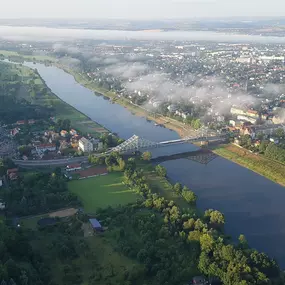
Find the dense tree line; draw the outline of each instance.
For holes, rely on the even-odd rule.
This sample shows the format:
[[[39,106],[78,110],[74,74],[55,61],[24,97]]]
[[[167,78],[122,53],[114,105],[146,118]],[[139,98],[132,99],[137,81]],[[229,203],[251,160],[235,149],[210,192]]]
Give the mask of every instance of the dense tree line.
[[[196,244],[187,244],[177,237],[174,237],[167,224],[165,224],[158,214],[154,211],[144,211],[140,206],[134,207],[131,206],[122,208],[102,210],[99,214],[100,218],[109,220],[108,226],[111,232],[114,232],[114,236],[116,243],[116,250],[133,259],[136,259],[143,266],[136,273],[132,272],[132,284],[139,284],[142,280],[144,284],[180,284],[183,282],[189,282],[191,278],[199,273],[196,262],[199,256],[199,249]]]
[[[137,170],[127,164],[127,168],[124,174],[125,178],[125,183],[131,187],[136,189],[145,199],[143,203],[144,207],[157,211],[161,214],[168,231],[172,237],[179,237],[184,242],[185,248],[191,247],[193,251],[198,249],[199,257],[196,261],[199,265],[200,271],[206,275],[217,277],[225,284],[234,285],[257,284],[268,284],[269,280],[278,284],[282,284],[279,278],[280,270],[276,262],[267,257],[265,254],[253,250],[246,246],[245,238],[242,236],[239,243],[236,247],[226,239],[223,232],[225,221],[224,215],[218,211],[210,209],[205,212],[203,216],[195,216],[198,214],[193,214],[183,213],[173,201],[168,201],[164,198],[152,193],[151,189],[147,183],[142,171]],[[187,188],[177,183],[173,187],[176,192],[181,193],[183,197],[191,203],[196,202],[197,196]],[[167,265],[159,266],[166,271],[162,273],[156,272],[158,276],[165,275],[171,278],[171,271],[167,272]],[[153,260],[148,255],[150,249],[146,249],[143,253],[146,260]],[[166,280],[162,278],[161,282],[157,279],[158,284],[165,284]],[[127,247],[131,247],[130,242],[126,242]],[[171,280],[173,285],[179,280]],[[180,278],[179,282],[186,281]],[[128,254],[129,250],[123,249]],[[152,227],[148,223],[148,228]],[[137,220],[136,224],[140,223]],[[154,237],[155,240],[159,237]],[[188,275],[189,279],[192,276]],[[180,270],[174,269],[178,272]]]
[[[273,159],[283,163],[285,163],[285,148],[280,147],[272,143],[268,145],[265,151],[265,156],[271,159]]]
[[[0,177],[4,176],[9,168],[14,168],[16,167],[12,160],[8,158],[3,158],[5,159],[0,159]]]
[[[42,256],[31,247],[28,234],[23,230],[18,228],[17,231],[15,228],[6,226],[3,221],[0,221],[0,285],[39,285],[50,284],[50,270],[48,265],[43,262]]]
[[[240,144],[241,146],[254,152],[257,152],[264,155],[269,158],[280,162],[285,164],[285,144],[280,143],[277,145],[262,137],[261,138],[260,144],[258,146],[254,146],[252,138],[248,135],[244,135],[240,137]],[[280,129],[275,132],[275,137],[279,138],[280,142],[284,141],[285,137],[285,135],[283,129]]]
[[[225,284],[233,285],[254,284],[283,284],[279,276],[280,271],[276,263],[264,254],[248,248],[242,237],[239,244],[235,246],[227,242],[223,237],[220,226],[224,224],[223,215],[217,211],[209,210],[200,218],[183,213],[173,203],[155,195],[149,195],[148,199],[141,205],[136,205],[114,209],[108,208],[99,212],[99,217],[108,225],[113,237],[116,241],[115,245],[116,249],[128,257],[137,259],[144,267],[137,273],[136,278],[145,282],[151,279],[157,284],[181,284],[189,282],[194,276],[202,273],[210,277],[218,277]],[[151,210],[145,211],[143,207]]]
[[[7,206],[7,210],[9,214],[18,215],[31,215],[50,211],[65,207],[78,205],[79,203],[78,197],[68,191],[67,184],[65,180],[60,173],[37,173],[33,174],[30,174],[20,178],[16,181],[11,182],[9,188],[5,190],[4,196]]]
[[[68,119],[58,119],[54,127],[54,129],[56,132],[60,132],[61,130],[65,130],[69,132],[71,129],[71,121]]]

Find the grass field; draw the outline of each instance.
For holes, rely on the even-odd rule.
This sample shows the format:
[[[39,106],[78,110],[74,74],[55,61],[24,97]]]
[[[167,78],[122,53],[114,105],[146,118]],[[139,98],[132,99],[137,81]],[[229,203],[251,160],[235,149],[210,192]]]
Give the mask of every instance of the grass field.
[[[83,204],[84,208],[87,213],[94,213],[98,208],[102,208],[110,206],[124,205],[135,201],[140,198],[137,194],[122,183],[123,178],[123,174],[114,172],[104,176],[100,176],[92,178],[80,180],[76,180],[69,182],[69,188],[71,192],[79,196]]]
[[[41,214],[43,215],[38,215],[26,218],[24,218],[20,219],[20,223],[24,228],[35,229],[36,229],[38,225],[37,223],[41,218],[45,218],[49,217],[49,214]]]
[[[261,155],[256,155],[251,153],[245,149],[241,148],[231,144],[227,145],[223,145],[218,147],[213,150],[216,154],[232,161],[253,171],[275,182],[285,186],[285,165],[269,159]]]
[[[185,211],[190,212],[196,212],[197,210],[196,206],[191,205],[182,197],[173,191],[173,189],[172,184],[166,179],[168,178],[158,176],[155,172],[153,167],[149,162],[145,162],[137,160],[137,164],[139,168],[143,169],[145,175],[150,186],[153,191],[168,200],[171,201],[171,200],[175,202],[175,204]]]

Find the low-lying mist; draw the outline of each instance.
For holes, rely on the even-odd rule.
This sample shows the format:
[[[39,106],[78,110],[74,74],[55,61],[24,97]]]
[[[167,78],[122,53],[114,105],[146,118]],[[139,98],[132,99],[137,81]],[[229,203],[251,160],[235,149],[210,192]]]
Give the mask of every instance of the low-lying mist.
[[[72,41],[77,39],[110,40],[151,40],[155,41],[166,40],[175,41],[173,40],[186,41],[203,41],[245,43],[262,43],[266,44],[271,43],[285,43],[285,38],[281,37],[263,36],[252,35],[228,34],[203,31],[170,31],[164,32],[154,31],[150,32],[142,31],[130,31],[108,30],[69,29],[38,27],[27,27],[5,26],[0,26],[0,38],[7,40],[22,41],[49,41],[53,42],[61,40]]]

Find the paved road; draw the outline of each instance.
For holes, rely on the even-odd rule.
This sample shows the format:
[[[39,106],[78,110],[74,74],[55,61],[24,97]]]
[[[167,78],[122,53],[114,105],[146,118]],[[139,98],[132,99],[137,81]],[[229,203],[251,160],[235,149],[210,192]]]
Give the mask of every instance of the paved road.
[[[50,166],[54,167],[59,166],[64,166],[70,164],[86,162],[88,161],[88,157],[86,156],[84,157],[80,157],[63,159],[51,160],[26,160],[28,161],[20,160],[13,160],[16,165],[22,167],[32,168],[32,167],[36,168],[41,167],[46,167]]]

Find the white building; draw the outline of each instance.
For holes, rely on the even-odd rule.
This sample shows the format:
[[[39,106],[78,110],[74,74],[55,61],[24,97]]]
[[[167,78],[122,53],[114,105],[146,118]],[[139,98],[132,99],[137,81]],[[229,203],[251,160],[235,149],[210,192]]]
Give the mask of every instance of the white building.
[[[256,124],[257,120],[258,119],[248,117],[248,116],[239,115],[238,114],[237,119],[240,120],[252,123],[252,124]]]
[[[91,142],[87,139],[83,137],[83,139],[82,137],[79,141],[79,149],[80,149],[84,152],[92,152],[93,150],[93,146],[92,142]]]

